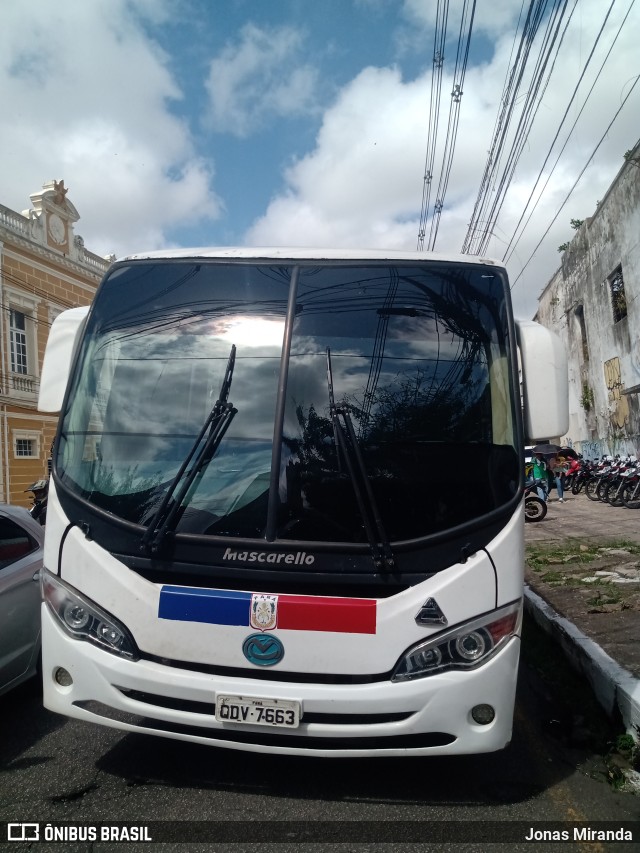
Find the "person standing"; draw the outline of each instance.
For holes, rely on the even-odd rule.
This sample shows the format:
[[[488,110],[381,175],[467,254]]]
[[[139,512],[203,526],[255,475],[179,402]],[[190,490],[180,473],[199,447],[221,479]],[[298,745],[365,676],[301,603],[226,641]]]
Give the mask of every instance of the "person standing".
[[[564,502],[564,476],[567,469],[567,463],[563,456],[559,455],[550,459],[549,464],[549,468],[551,475],[554,479],[558,495],[558,502]]]
[[[546,464],[542,454],[535,454],[532,466],[531,475],[536,486],[538,496],[545,501],[547,500],[548,486],[548,473]]]

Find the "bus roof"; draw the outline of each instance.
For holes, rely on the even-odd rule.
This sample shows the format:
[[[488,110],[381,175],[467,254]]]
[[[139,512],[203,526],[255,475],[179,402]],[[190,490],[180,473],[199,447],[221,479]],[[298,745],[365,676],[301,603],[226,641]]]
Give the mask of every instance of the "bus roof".
[[[197,248],[178,248],[130,254],[119,261],[151,259],[190,259],[197,258],[226,259],[312,260],[366,261],[370,260],[385,261],[422,261],[429,259],[442,262],[477,263],[504,268],[504,264],[497,260],[475,256],[426,252],[377,249],[312,248],[290,247],[201,247]]]

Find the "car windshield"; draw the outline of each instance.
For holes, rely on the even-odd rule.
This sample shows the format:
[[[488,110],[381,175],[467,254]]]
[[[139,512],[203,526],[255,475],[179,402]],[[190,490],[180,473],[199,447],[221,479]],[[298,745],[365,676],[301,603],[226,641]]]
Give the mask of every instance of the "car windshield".
[[[508,322],[508,286],[502,270],[474,263],[414,262],[233,262],[204,259],[131,261],[116,265],[99,290],[92,307],[58,441],[56,469],[61,485],[119,518],[146,527],[155,524],[168,494],[180,503],[170,520],[174,531],[223,537],[359,543],[367,541],[366,515],[378,514],[384,537],[392,542],[428,536],[473,520],[511,501],[517,490],[520,462],[515,433],[514,394]],[[190,488],[180,489],[186,463],[210,419],[226,377],[228,406],[235,411],[201,460]],[[233,377],[228,377],[231,350],[234,354]],[[351,426],[350,443],[340,440]]]

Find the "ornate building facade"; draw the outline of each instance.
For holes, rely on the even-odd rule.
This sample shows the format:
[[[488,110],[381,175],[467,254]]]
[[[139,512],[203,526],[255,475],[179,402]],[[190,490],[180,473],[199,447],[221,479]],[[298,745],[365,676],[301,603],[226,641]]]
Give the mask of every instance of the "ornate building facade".
[[[113,259],[100,257],[85,250],[83,238],[73,232],[80,215],[67,196],[63,180],[45,183],[42,189],[30,196],[32,207],[22,214],[0,205],[0,385],[0,502],[29,506],[31,495],[25,490],[36,480],[47,477],[51,447],[58,419],[37,411],[40,371],[49,329],[56,316],[67,308],[90,304],[98,284]]]

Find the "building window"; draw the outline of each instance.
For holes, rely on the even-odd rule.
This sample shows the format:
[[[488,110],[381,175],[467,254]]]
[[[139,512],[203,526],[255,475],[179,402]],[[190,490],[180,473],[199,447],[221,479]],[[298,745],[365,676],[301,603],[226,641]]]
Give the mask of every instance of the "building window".
[[[624,283],[621,266],[618,266],[608,279],[610,289],[614,323],[618,322],[627,316],[627,307]]]
[[[7,364],[9,375],[9,392],[11,396],[33,399],[37,389],[37,347],[36,332],[37,302],[29,296],[7,287],[5,291],[5,298],[8,305],[8,328],[6,337],[7,353]]]
[[[39,459],[40,455],[40,438],[38,434],[20,430],[13,431],[14,449],[14,454],[16,458],[25,459]]]
[[[589,362],[589,353],[584,312],[584,306],[580,304],[575,307],[575,313],[579,326],[583,359],[585,362]]]
[[[16,445],[15,452],[17,457],[24,457],[33,458],[35,455],[34,449],[35,443],[32,439],[16,439]]]
[[[27,354],[26,314],[11,308],[10,313],[10,339],[11,361],[11,372],[25,375],[28,373]]]

